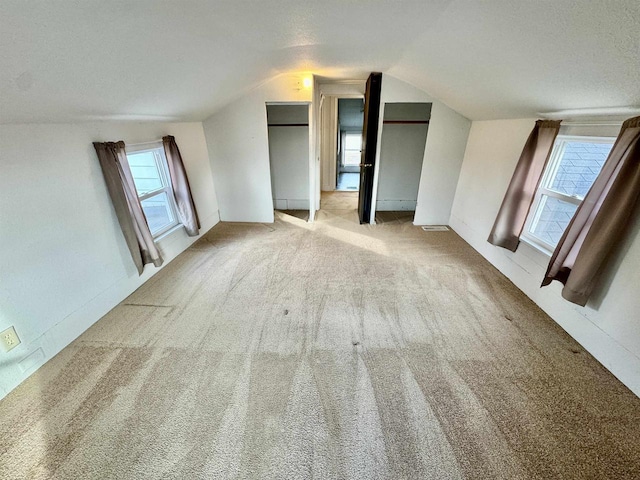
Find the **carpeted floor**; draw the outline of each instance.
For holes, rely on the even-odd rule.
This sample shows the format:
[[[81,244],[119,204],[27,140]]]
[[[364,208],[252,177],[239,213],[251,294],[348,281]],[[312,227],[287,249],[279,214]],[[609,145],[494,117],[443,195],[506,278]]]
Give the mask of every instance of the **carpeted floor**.
[[[358,226],[352,197],[344,193],[325,196],[314,225],[279,212],[275,224],[220,224],[0,402],[0,478],[216,479],[605,479],[640,478],[640,401],[552,321],[453,232],[426,232],[399,216],[375,226]]]

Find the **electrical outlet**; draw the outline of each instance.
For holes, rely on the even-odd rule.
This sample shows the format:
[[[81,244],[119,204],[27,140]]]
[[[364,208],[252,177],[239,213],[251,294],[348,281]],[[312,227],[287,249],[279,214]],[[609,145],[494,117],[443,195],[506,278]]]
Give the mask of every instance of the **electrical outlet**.
[[[19,338],[13,326],[8,328],[0,333],[0,342],[6,352],[8,352],[21,343]]]

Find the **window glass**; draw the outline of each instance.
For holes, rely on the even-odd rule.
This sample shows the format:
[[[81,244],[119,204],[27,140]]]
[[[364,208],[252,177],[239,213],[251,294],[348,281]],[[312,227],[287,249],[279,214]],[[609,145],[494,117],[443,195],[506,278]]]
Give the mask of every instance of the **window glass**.
[[[611,144],[579,142],[566,142],[564,146],[564,151],[550,185],[550,189],[570,196],[574,195],[584,198],[600,171],[612,147]]]
[[[155,151],[143,151],[145,152],[133,153],[127,155],[131,172],[133,176],[135,185],[139,196],[155,190],[163,188],[163,183],[156,159]]]
[[[361,156],[362,136],[360,133],[348,133],[345,135],[344,156],[344,165],[353,166],[359,165],[361,160]]]
[[[141,205],[145,214],[150,229],[152,233],[162,230],[164,228],[173,224],[175,220],[174,215],[170,207],[168,196],[165,192],[153,196],[141,201]]]
[[[362,139],[362,135],[360,134],[347,133],[345,140],[345,149],[350,150],[356,150],[360,151]]]
[[[531,233],[548,244],[555,246],[558,242],[574,214],[578,206],[559,199],[543,195],[538,207],[536,214],[537,220],[532,224]]]
[[[179,223],[177,219],[175,201],[170,182],[167,163],[163,147],[159,146],[127,153],[127,157],[138,195],[144,213],[151,233],[155,237],[161,235]]]
[[[590,137],[578,137],[558,136],[533,203],[523,236],[549,252],[554,249],[575,213],[580,203],[591,187],[603,166],[613,145],[614,139]]]

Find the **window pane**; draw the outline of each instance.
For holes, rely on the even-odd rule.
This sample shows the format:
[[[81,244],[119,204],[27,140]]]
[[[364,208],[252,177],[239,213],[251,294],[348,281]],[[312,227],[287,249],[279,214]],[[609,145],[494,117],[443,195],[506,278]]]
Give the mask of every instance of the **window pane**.
[[[612,144],[602,143],[594,143],[571,141],[565,142],[565,149],[557,170],[553,178],[550,183],[549,189],[571,196],[576,195],[580,197],[584,197],[590,188],[601,169],[612,147]]]
[[[151,191],[157,190],[163,187],[162,178],[159,171],[155,157],[154,152],[150,151],[127,154],[127,156],[138,195],[142,195]]]
[[[535,215],[535,220],[530,229],[531,234],[552,246],[556,245],[567,227],[577,208],[577,205],[569,203],[559,199],[543,195]]]
[[[141,202],[142,207],[146,217],[151,233],[153,234],[174,223],[175,219],[169,206],[169,201],[166,193],[165,192],[155,195]]]
[[[356,150],[360,151],[362,144],[362,134],[347,133],[345,136],[345,150]]]
[[[345,151],[344,160],[344,164],[353,166],[354,165],[360,165],[361,155],[360,151]]]

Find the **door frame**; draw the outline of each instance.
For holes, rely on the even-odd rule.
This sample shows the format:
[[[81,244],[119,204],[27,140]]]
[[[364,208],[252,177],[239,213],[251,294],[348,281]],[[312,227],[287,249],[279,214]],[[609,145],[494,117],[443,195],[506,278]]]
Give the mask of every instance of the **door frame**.
[[[360,94],[321,94],[320,109],[320,148],[322,149],[323,141],[323,125],[322,120],[323,110],[326,106],[328,102],[335,102],[335,114],[332,119],[332,129],[334,133],[331,144],[333,152],[337,154],[338,118],[338,101],[341,99],[364,99],[364,95]],[[337,186],[337,157],[333,162],[329,161],[327,167],[324,166],[323,161],[328,162],[323,158],[321,149],[320,155],[321,157],[321,191],[335,191]],[[328,185],[324,180],[324,176],[325,172],[324,168],[328,168],[328,174],[329,180]]]
[[[315,217],[314,188],[314,176],[315,171],[311,168],[314,164],[315,150],[314,135],[313,137],[314,128],[313,121],[314,117],[313,112],[313,101],[265,101],[265,116],[266,118],[267,107],[271,105],[282,105],[301,106],[306,105],[308,110],[308,132],[309,154],[308,158],[309,170],[308,174],[309,194],[309,217],[307,221],[311,223]],[[273,204],[273,191],[271,191],[272,209],[275,210],[275,204]],[[270,175],[271,179],[272,172],[271,167],[271,160],[269,157]],[[269,127],[267,119],[267,144],[268,142],[268,129]]]
[[[360,224],[375,223],[375,193],[377,189],[377,180],[378,174],[377,161],[379,157],[379,151],[378,146],[380,142],[381,130],[381,105],[384,105],[382,91],[382,72],[372,72],[367,80],[365,99],[362,158],[360,176],[360,184],[358,206],[358,213]]]

